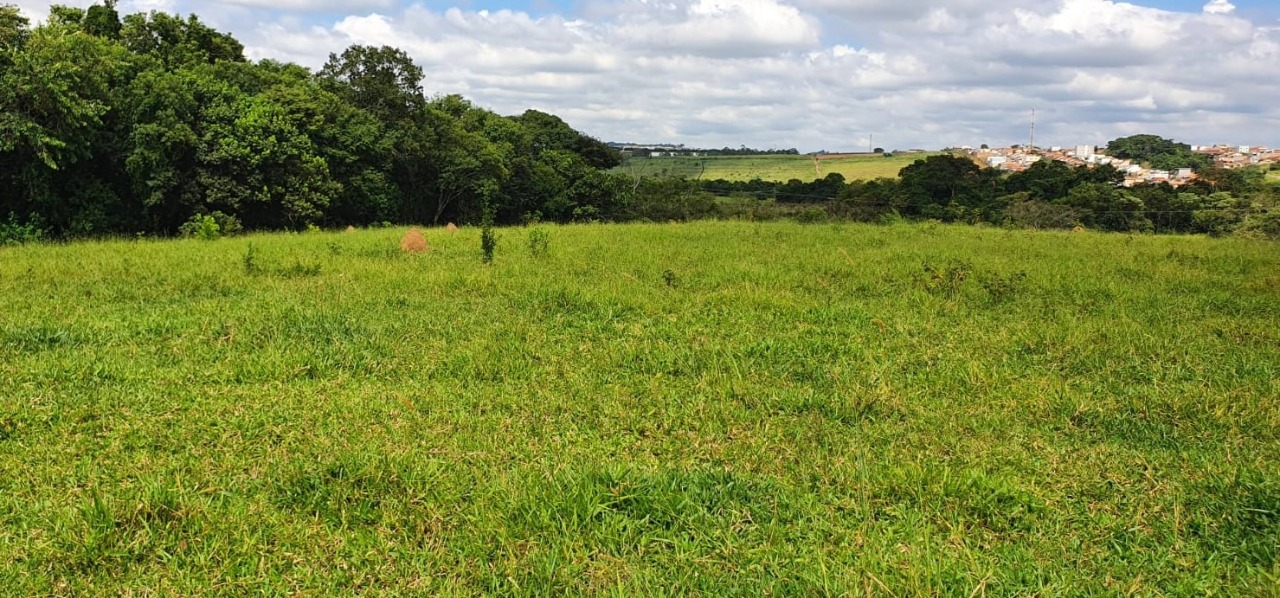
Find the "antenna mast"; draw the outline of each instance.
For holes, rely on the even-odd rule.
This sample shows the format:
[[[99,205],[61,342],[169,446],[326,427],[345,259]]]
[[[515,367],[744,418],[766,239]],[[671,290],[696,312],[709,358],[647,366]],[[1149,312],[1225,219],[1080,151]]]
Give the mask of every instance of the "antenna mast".
[[[1036,110],[1033,108],[1031,112],[1030,135],[1030,148],[1029,153],[1034,152],[1035,148],[1035,138],[1036,116]]]

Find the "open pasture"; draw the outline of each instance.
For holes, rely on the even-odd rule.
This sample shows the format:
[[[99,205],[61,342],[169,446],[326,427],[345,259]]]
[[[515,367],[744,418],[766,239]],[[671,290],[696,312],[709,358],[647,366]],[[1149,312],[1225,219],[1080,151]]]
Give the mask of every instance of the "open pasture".
[[[481,265],[478,230],[426,230],[431,252],[409,256],[397,248],[404,229],[248,236],[212,241],[115,241],[0,248],[0,586],[6,595],[823,595],[834,596],[1273,595],[1280,571],[1280,245],[1245,240],[1036,232],[935,224],[859,225],[706,222],[697,224],[546,226],[531,250],[530,229],[501,229],[495,264]]]

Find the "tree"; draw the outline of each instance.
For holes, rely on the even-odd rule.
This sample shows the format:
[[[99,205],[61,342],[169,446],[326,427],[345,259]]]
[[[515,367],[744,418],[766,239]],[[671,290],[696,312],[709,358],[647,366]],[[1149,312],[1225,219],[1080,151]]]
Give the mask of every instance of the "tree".
[[[450,110],[450,104],[455,100],[439,100],[426,110],[426,123],[436,134],[436,140],[429,150],[429,161],[434,188],[433,206],[429,214],[429,221],[436,224],[447,214],[455,214],[473,219],[479,216],[484,193],[496,193],[508,174],[499,151],[480,134],[466,129],[463,125],[465,113],[458,115]]]
[[[605,169],[616,167],[623,162],[620,152],[593,138],[576,131],[557,116],[534,110],[529,110],[522,115],[511,118],[525,128],[532,136],[533,150],[535,154],[543,151],[564,150],[578,153],[591,167]]]
[[[1052,201],[1061,199],[1066,197],[1070,189],[1076,185],[1080,178],[1077,170],[1062,162],[1054,160],[1042,160],[1034,163],[1024,171],[1011,174],[1004,185],[1008,193],[1027,193],[1027,199],[1033,201]]]
[[[321,78],[330,81],[330,88],[356,106],[368,111],[384,123],[395,123],[411,120],[412,116],[425,105],[426,101],[421,84],[424,74],[406,53],[398,49],[386,46],[379,47],[352,45],[340,55],[331,54],[319,74]]]
[[[120,39],[123,26],[116,8],[116,0],[106,0],[101,4],[95,4],[87,9],[83,22],[84,31],[88,34],[109,39]]]
[[[211,64],[220,61],[244,62],[243,45],[228,34],[221,33],[203,24],[195,15],[191,15],[185,20],[175,15],[157,12],[146,14],[133,14],[125,17],[119,35],[121,40],[132,52],[158,59],[165,67],[174,68],[202,63]]]
[[[340,187],[330,176],[328,166],[303,130],[319,124],[305,114],[293,112],[269,95],[243,96],[232,103],[215,105],[206,113],[210,122],[201,138],[198,152],[200,179],[207,197],[207,206],[237,213],[246,226],[257,228],[296,228],[319,220]]]
[[[1192,152],[1190,146],[1154,135],[1140,134],[1113,140],[1108,143],[1107,150],[1110,156],[1149,164],[1153,169],[1172,170],[1183,168],[1200,169],[1210,167],[1211,161],[1207,156]]]
[[[998,175],[984,174],[982,169],[970,159],[949,154],[941,154],[917,161],[900,170],[901,191],[906,203],[903,207],[905,215],[921,216],[929,218],[954,219],[947,212],[946,206],[954,204],[958,207],[976,208],[984,205],[995,198],[997,189],[991,184],[998,181]]]
[[[30,33],[29,29],[30,21],[23,16],[16,6],[9,4],[0,4],[0,61],[21,50]]]
[[[1088,226],[1110,231],[1150,230],[1154,226],[1146,216],[1142,200],[1127,191],[1105,183],[1091,183],[1085,182],[1072,188],[1065,199],[1059,203],[1083,211],[1082,220]]]

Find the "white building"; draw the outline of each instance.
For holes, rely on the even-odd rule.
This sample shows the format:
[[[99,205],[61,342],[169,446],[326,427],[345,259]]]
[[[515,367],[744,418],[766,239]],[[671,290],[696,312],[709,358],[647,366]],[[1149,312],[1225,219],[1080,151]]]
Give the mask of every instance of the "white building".
[[[1080,145],[1075,147],[1075,156],[1079,159],[1084,160],[1095,153],[1095,147],[1090,145]]]

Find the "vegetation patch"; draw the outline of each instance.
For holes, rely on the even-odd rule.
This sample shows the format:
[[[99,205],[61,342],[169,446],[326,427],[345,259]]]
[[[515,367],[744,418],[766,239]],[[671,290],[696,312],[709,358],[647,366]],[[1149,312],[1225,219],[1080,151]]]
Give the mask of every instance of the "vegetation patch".
[[[130,239],[5,247],[0,271],[0,438],[0,584],[11,594],[115,595],[144,588],[155,593],[618,595],[968,595],[1150,594],[1176,596],[1265,595],[1275,584],[1280,411],[1276,244],[1251,239],[1027,230],[897,221],[889,224],[734,222],[499,227],[494,261],[482,264],[479,227],[442,235],[429,256],[404,255],[398,244],[408,227],[232,236],[212,241]],[[550,251],[531,251],[529,230],[546,230]],[[309,272],[283,275],[295,260]]]

